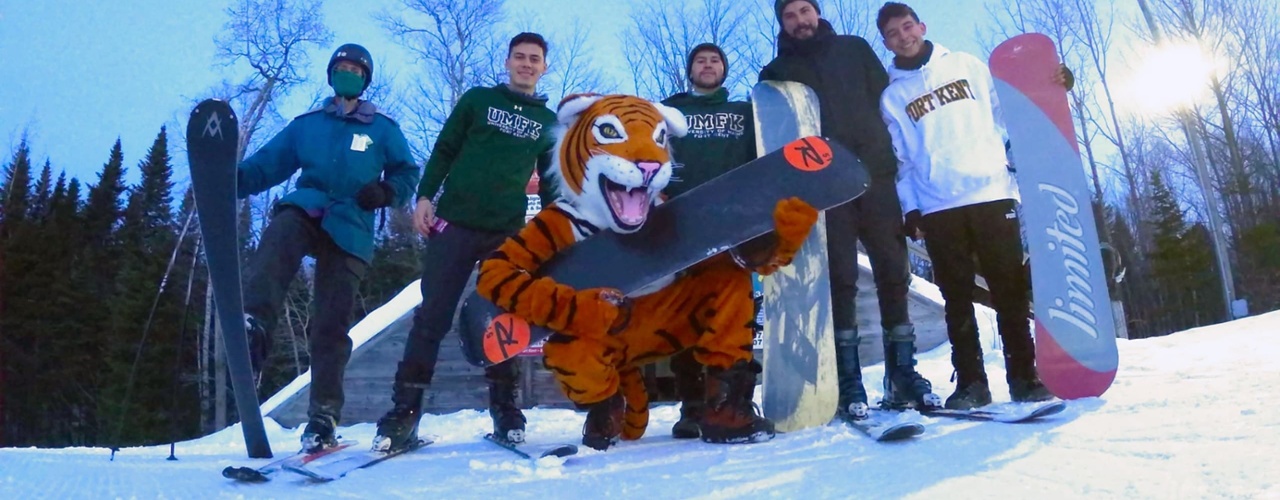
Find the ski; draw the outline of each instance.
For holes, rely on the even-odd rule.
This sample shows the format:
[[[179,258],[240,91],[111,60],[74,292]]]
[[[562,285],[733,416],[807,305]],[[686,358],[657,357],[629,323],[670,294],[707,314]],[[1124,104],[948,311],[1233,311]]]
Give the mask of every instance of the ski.
[[[577,454],[579,448],[575,445],[569,444],[555,444],[541,447],[541,451],[527,451],[535,445],[518,444],[496,437],[494,434],[490,433],[485,435],[485,440],[495,444],[505,449],[510,451],[523,458],[531,460],[536,460],[548,457],[567,457]]]
[[[237,176],[238,124],[235,112],[225,100],[207,99],[196,106],[191,113],[187,129],[187,143],[190,174],[216,308],[218,324],[226,350],[227,368],[241,422],[249,458],[271,458],[272,454],[260,410],[246,333],[242,296],[236,202]]]
[[[985,421],[1005,423],[1020,423],[1034,420],[1059,413],[1066,409],[1066,401],[1055,400],[1038,403],[1015,403],[1008,405],[989,405],[985,407],[968,410],[959,410],[938,408],[920,410],[921,414],[928,417],[942,417],[978,421]]]
[[[918,422],[912,421],[905,412],[871,409],[868,418],[857,420],[838,415],[837,419],[850,427],[860,431],[878,442],[888,442],[909,439],[925,433],[925,426]]]
[[[316,481],[327,482],[339,479],[356,470],[371,467],[387,460],[416,450],[431,444],[433,440],[419,439],[415,444],[401,449],[387,452],[372,451],[372,450],[350,455],[331,462],[317,465],[303,464],[284,464],[283,469],[309,478]]]
[[[304,451],[279,459],[257,468],[228,466],[222,471],[222,475],[226,478],[242,482],[258,483],[270,481],[271,477],[283,470],[286,465],[304,465],[321,458],[358,444],[357,440],[342,440],[335,446],[308,453]]]

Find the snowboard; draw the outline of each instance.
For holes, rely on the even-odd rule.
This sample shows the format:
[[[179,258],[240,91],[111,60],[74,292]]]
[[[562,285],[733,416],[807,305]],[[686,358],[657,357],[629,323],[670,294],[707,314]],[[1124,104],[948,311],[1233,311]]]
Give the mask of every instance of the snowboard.
[[[834,416],[838,398],[825,223],[825,214],[821,214],[807,240],[790,265],[763,278],[763,392],[762,405],[763,415],[773,421],[778,432],[788,432],[827,424]],[[813,90],[797,82],[764,81],[756,84],[751,93],[758,156],[766,157],[797,138],[820,134],[820,111],[818,99]],[[833,188],[846,190],[848,197],[858,197],[867,185],[865,181],[857,187],[841,186]]]
[[[287,466],[304,465],[357,444],[356,440],[343,440],[336,446],[322,449],[311,453],[300,451],[293,455],[282,458],[257,468],[228,466],[221,472],[224,477],[242,482],[260,483],[268,481]]]
[[[238,122],[234,111],[226,101],[210,99],[198,104],[191,113],[187,127],[188,163],[217,315],[227,356],[228,370],[249,458],[271,458],[272,454],[259,408],[245,327],[242,298],[239,245],[237,234],[237,176]]]
[[[1053,41],[1044,35],[1030,32],[1004,41],[993,51],[989,61],[1015,164],[1019,166],[1017,176],[1030,259],[1037,367],[1041,380],[1053,394],[1064,400],[1103,395],[1114,379],[1118,366],[1115,326],[1088,184],[1081,161],[1065,88],[1052,80],[1060,65]]]
[[[525,459],[534,460],[549,457],[567,457],[577,454],[579,448],[575,445],[569,444],[557,444],[538,447],[537,445],[523,444],[518,444],[496,437],[494,434],[490,433],[485,435],[484,439],[501,447]]]
[[[921,414],[928,417],[942,417],[966,420],[987,421],[1005,423],[1023,423],[1059,413],[1066,409],[1065,401],[1047,401],[1049,402],[1002,405],[991,405],[987,407],[968,410],[956,410],[939,408],[919,410]]]
[[[386,452],[375,451],[371,450],[345,456],[333,461],[322,464],[286,464],[283,469],[297,474],[305,476],[315,481],[326,482],[337,480],[356,470],[368,468],[395,457],[415,451],[433,443],[434,441],[420,438],[415,444],[397,450]]]
[[[847,202],[864,192],[870,177],[855,155],[839,145],[812,134],[777,144],[776,150],[707,182],[652,209],[642,228],[631,235],[602,231],[560,252],[539,270],[539,274],[579,290],[607,286],[631,294],[727,250],[773,232],[773,212],[778,201],[795,195],[821,211]],[[502,362],[552,334],[550,330],[532,325],[473,292],[465,301],[458,329],[467,360],[478,367]],[[820,220],[815,229],[823,228]]]

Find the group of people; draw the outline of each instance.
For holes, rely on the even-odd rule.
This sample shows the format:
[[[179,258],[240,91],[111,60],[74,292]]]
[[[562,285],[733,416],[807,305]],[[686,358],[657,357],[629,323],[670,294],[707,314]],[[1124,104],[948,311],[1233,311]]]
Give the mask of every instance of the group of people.
[[[994,86],[986,65],[972,55],[951,51],[926,39],[927,27],[909,5],[889,1],[880,9],[877,24],[883,43],[895,56],[887,71],[865,38],[838,34],[822,16],[817,0],[777,0],[774,7],[780,26],[777,57],[759,72],[760,80],[796,81],[813,88],[820,101],[822,134],[852,150],[871,173],[871,185],[861,197],[826,213],[840,419],[866,419],[869,407],[862,379],[855,302],[858,275],[857,244],[860,240],[870,259],[879,303],[886,371],[883,406],[973,408],[992,402],[973,308],[975,259],[990,285],[1004,350],[1010,396],[1013,401],[1041,401],[1052,397],[1037,377],[1028,319],[1029,290],[1016,208],[1019,198]],[[313,378],[307,425],[301,438],[304,450],[333,445],[344,400],[341,380],[352,349],[348,335],[357,285],[372,257],[375,210],[415,202],[414,227],[428,242],[423,260],[422,294],[395,378],[389,411],[379,421],[375,449],[389,450],[416,440],[425,390],[431,385],[440,347],[474,266],[525,226],[527,180],[537,171],[544,208],[557,197],[550,175],[556,115],[535,89],[547,69],[548,45],[538,33],[520,33],[510,40],[505,66],[508,82],[471,89],[461,97],[442,128],[421,176],[397,123],[360,97],[373,78],[373,58],[359,45],[345,44],[332,55],[326,74],[336,96],[323,107],[301,115],[239,166],[240,197],[268,190],[301,170],[296,189],[278,202],[251,262],[245,303],[247,327],[256,369],[262,366],[282,299],[305,254],[316,256],[315,311],[309,337]],[[730,62],[721,47],[706,42],[689,51],[686,69],[691,90],[662,100],[688,117],[689,133],[670,142],[681,169],[663,193],[674,197],[757,157],[751,103],[732,100],[724,86]],[[915,368],[915,333],[908,312],[907,238],[924,239],[944,301],[957,389],[944,403]],[[516,403],[517,365],[509,361],[485,368],[494,436],[517,444],[524,439],[525,417]],[[682,408],[673,436],[698,438],[703,411],[704,370],[689,350],[671,358]],[[729,115],[723,119],[697,119],[702,115]]]

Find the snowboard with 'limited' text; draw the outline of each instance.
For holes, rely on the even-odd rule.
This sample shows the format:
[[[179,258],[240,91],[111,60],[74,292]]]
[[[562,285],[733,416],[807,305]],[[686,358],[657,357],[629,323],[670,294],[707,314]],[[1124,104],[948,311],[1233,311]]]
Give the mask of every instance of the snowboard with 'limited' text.
[[[1014,37],[997,46],[990,57],[990,67],[1010,141],[1022,202],[1022,212],[1030,257],[1037,368],[1041,380],[1052,393],[1064,400],[1099,396],[1109,388],[1116,374],[1118,363],[1115,328],[1089,187],[1082,165],[1065,89],[1053,79],[1060,66],[1054,42],[1043,34],[1031,33]]]

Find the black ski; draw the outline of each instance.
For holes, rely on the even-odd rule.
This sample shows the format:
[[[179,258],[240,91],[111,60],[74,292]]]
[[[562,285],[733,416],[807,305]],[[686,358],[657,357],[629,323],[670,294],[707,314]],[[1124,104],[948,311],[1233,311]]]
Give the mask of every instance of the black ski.
[[[1017,403],[1009,405],[990,406],[968,410],[939,409],[930,409],[920,410],[921,414],[928,417],[942,417],[978,421],[985,421],[1005,423],[1020,423],[1034,420],[1062,412],[1067,406],[1065,401],[1055,400],[1041,403]]]
[[[577,454],[579,448],[575,445],[569,444],[556,444],[543,447],[538,451],[528,451],[535,446],[531,445],[517,444],[497,437],[491,433],[484,436],[486,440],[514,453],[519,456],[526,459],[533,460],[552,456],[557,457],[567,457]]]
[[[242,482],[260,483],[268,481],[274,476],[284,469],[285,465],[304,465],[321,458],[358,444],[356,440],[345,440],[339,442],[337,446],[330,447],[309,453],[301,451],[295,454],[256,468],[227,466],[221,473],[224,477]]]
[[[387,452],[373,451],[371,450],[349,455],[327,463],[317,465],[307,464],[285,464],[283,468],[288,471],[302,475],[316,481],[326,482],[339,479],[356,470],[371,467],[394,457],[415,451],[433,443],[433,440],[420,439],[414,444],[407,447]]]
[[[245,327],[242,299],[236,205],[237,174],[238,124],[234,111],[226,101],[211,99],[200,102],[191,113],[187,129],[187,145],[191,179],[220,326],[227,353],[227,363],[237,410],[240,416],[248,455],[252,458],[271,458],[272,454],[259,408]]]

